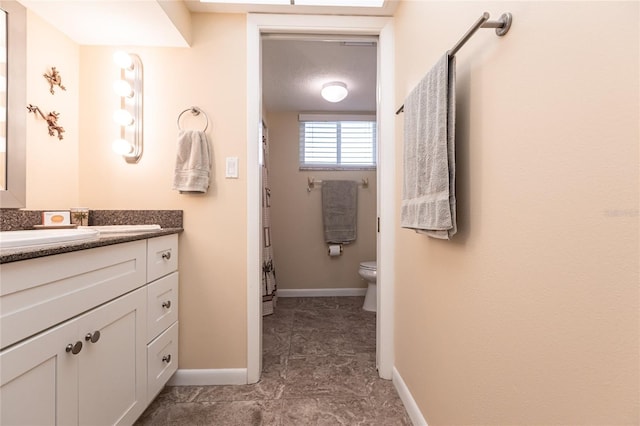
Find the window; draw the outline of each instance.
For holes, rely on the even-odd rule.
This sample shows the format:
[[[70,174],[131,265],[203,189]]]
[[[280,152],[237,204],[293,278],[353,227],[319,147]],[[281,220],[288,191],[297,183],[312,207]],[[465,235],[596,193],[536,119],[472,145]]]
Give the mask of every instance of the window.
[[[304,120],[301,114],[300,125],[300,170],[317,169],[344,170],[365,169],[376,169],[376,126],[375,117],[365,116],[368,120],[357,120],[352,117],[348,120]]]

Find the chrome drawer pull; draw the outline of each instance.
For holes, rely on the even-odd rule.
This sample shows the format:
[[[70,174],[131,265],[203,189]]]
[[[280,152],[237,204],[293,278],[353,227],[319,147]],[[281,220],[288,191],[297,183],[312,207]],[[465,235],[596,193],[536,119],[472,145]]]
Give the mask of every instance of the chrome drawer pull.
[[[89,341],[92,343],[97,343],[101,336],[100,331],[96,331],[93,333],[87,333],[85,336],[85,341]]]
[[[163,356],[162,361],[168,364],[168,362],[169,364],[171,360],[171,356],[170,354],[168,355]]]
[[[65,350],[69,353],[70,352],[74,355],[76,355],[81,351],[82,347],[83,346],[81,341],[77,341],[75,344],[71,344],[71,343],[67,345]]]
[[[165,252],[161,256],[163,260],[170,260],[171,256],[171,252],[169,251]]]
[[[165,301],[167,302],[163,302],[161,306],[164,308],[169,309],[171,306],[171,301],[169,300]]]

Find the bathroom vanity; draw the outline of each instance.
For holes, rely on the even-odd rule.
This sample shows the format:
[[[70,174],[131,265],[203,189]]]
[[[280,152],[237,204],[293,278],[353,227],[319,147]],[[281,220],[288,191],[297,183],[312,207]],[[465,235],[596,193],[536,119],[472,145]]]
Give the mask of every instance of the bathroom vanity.
[[[178,234],[165,232],[158,236],[151,233],[118,243],[96,241],[87,248],[4,263],[1,267],[0,305],[0,424],[95,424],[133,424],[178,368]]]

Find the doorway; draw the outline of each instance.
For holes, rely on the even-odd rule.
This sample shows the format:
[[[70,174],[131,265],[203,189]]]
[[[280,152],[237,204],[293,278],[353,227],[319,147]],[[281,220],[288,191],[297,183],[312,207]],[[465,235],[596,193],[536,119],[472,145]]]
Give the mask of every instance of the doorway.
[[[257,15],[249,14],[247,21],[247,194],[247,384],[259,381],[261,369],[262,339],[260,245],[261,222],[260,159],[259,144],[262,115],[261,60],[261,38],[263,34],[274,33],[365,35],[378,36],[378,102],[377,107],[378,139],[377,204],[379,223],[377,239],[378,275],[377,362],[380,377],[391,379],[393,366],[393,250],[395,219],[395,172],[393,64],[393,26],[391,18],[366,17],[291,15]]]

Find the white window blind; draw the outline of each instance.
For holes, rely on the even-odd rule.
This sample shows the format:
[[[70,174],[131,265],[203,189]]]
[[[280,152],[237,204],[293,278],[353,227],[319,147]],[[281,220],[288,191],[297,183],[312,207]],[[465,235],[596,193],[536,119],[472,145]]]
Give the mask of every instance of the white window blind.
[[[300,121],[300,169],[376,169],[376,121],[348,121],[344,120],[330,121]]]

